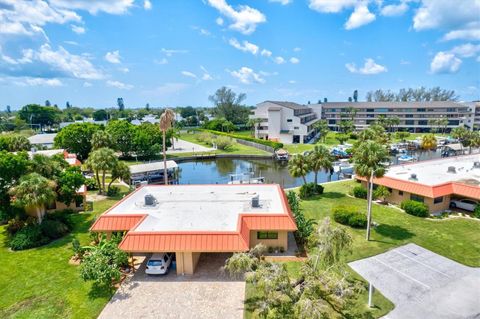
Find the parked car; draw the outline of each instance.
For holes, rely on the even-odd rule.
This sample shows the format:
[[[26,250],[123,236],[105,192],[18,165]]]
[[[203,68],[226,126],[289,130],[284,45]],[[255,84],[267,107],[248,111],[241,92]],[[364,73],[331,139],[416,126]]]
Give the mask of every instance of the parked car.
[[[161,253],[159,254],[153,254],[149,259],[147,263],[145,272],[146,274],[155,275],[163,275],[168,273],[170,266],[172,262],[172,254],[166,253]]]
[[[450,205],[451,208],[459,208],[464,210],[471,211],[473,212],[478,204],[478,202],[473,200],[467,199],[462,199],[458,200],[451,200]]]

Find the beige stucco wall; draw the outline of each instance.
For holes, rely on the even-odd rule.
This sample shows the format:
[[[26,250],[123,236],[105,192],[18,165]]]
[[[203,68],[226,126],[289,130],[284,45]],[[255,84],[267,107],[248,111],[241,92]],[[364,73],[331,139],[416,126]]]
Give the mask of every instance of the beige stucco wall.
[[[181,275],[185,274],[188,275],[192,275],[194,272],[199,260],[200,256],[201,253],[195,252],[176,252],[176,267],[177,275]]]
[[[288,249],[288,232],[286,231],[278,231],[278,239],[257,239],[257,232],[259,231],[252,230],[254,231],[250,231],[250,248],[254,248],[257,244],[261,243],[265,245],[267,247],[283,247],[284,251]]]

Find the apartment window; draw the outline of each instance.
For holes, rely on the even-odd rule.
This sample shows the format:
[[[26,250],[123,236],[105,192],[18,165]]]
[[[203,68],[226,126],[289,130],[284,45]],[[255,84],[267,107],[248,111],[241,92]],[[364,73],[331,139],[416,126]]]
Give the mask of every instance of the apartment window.
[[[298,127],[294,127],[295,130],[298,130],[300,128]]]
[[[423,203],[424,202],[424,198],[425,197],[421,196],[415,194],[411,194],[410,197],[411,200]]]
[[[419,108],[418,107],[417,112],[426,112],[426,109],[424,108]]]
[[[408,118],[413,118],[413,114],[406,114],[405,117]]]
[[[386,108],[379,108],[378,107],[377,112],[388,112],[388,109]]]
[[[406,120],[405,123],[405,125],[414,125],[414,120]]]
[[[428,125],[428,121],[426,120],[419,120],[418,123],[418,125]]]
[[[366,112],[374,112],[374,109],[366,109]]]
[[[278,232],[257,232],[257,239],[278,239]]]
[[[443,202],[443,197],[436,197],[438,198],[434,198],[434,204],[438,204]]]
[[[366,120],[366,124],[368,125],[373,124],[375,124],[375,120]]]
[[[447,108],[447,112],[456,112],[456,108]]]
[[[291,119],[287,119],[287,122],[290,123],[294,120]]]
[[[398,193],[401,197],[402,196],[404,195],[404,192],[399,190]]]
[[[458,126],[460,123],[460,121],[458,120],[449,120],[448,123],[448,125],[454,125]]]
[[[329,119],[328,124],[335,125],[336,124],[336,120],[330,120]]]
[[[367,114],[366,117],[369,118],[373,118],[376,116],[373,114]]]

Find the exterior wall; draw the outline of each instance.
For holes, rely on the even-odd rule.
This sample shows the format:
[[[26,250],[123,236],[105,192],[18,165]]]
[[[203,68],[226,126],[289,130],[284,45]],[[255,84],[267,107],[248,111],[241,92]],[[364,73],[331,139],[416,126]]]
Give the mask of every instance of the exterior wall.
[[[197,252],[175,252],[176,256],[176,267],[177,275],[192,275],[194,272],[199,260],[201,253]]]
[[[268,139],[272,140],[275,139],[280,139],[281,123],[282,114],[281,110],[276,110],[274,111],[268,111]]]
[[[257,239],[257,235],[258,231],[254,230],[253,230],[251,231],[250,232],[250,248],[252,248],[261,243],[268,247],[283,247],[284,251],[288,249],[288,232],[286,231],[278,231],[278,239]]]

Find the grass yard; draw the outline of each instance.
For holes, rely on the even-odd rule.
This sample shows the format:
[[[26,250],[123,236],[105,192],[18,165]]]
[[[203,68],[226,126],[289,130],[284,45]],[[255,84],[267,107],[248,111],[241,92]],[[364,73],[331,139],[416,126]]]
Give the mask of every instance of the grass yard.
[[[96,318],[111,297],[110,292],[97,292],[91,290],[91,284],[85,282],[80,278],[79,267],[67,263],[72,255],[71,242],[74,237],[78,238],[82,245],[86,245],[90,242],[88,230],[94,218],[116,203],[124,195],[122,194],[114,199],[108,199],[94,203],[93,211],[74,215],[75,225],[72,233],[45,246],[17,252],[12,252],[6,247],[4,230],[5,226],[0,226],[0,289],[1,293],[0,304],[0,318]]]
[[[480,220],[472,220],[460,218],[456,219],[438,220],[425,219],[409,215],[398,209],[374,204],[372,212],[374,221],[380,225],[372,229],[371,239],[368,243],[365,239],[365,230],[348,228],[354,239],[353,252],[348,260],[355,260],[375,255],[386,251],[392,248],[409,243],[414,243],[441,255],[468,266],[480,267]],[[325,193],[311,200],[302,200],[302,206],[307,217],[317,220],[321,220],[331,214],[332,207],[339,205],[351,205],[359,207],[366,211],[367,201],[346,196],[356,184],[353,180],[335,183],[325,184]]]

